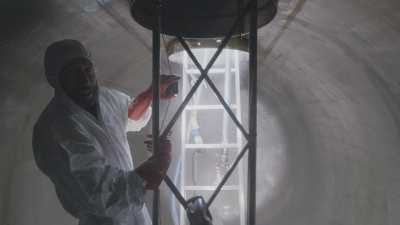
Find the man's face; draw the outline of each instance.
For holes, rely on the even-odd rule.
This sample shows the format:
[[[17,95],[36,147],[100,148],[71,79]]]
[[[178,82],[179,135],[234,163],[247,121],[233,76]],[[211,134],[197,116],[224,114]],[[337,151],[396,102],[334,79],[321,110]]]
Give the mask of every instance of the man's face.
[[[97,100],[97,93],[98,89],[96,77],[93,65],[89,59],[81,58],[77,58],[68,63],[62,70],[59,78],[60,80],[61,86],[68,96],[78,104],[82,107],[87,108],[91,108],[96,104]]]

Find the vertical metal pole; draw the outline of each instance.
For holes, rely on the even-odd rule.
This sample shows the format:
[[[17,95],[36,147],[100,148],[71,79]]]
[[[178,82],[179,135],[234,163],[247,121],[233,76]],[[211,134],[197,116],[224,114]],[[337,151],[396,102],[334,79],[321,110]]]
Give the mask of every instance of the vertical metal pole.
[[[152,33],[153,34],[152,41],[153,60],[152,77],[152,91],[153,97],[152,106],[153,110],[152,117],[152,129],[154,153],[152,154],[157,154],[159,150],[159,113],[160,115],[159,109],[160,95],[159,97],[160,77],[160,24],[161,16],[160,12],[161,6],[161,0],[154,0],[154,10],[157,16],[154,22],[154,25]],[[152,225],[159,225],[159,207],[160,193],[158,189],[154,191],[153,196]]]
[[[257,150],[257,137],[256,139],[257,131],[257,31],[258,25],[257,21],[258,17],[258,9],[257,0],[252,0],[252,5],[251,9],[250,22],[249,47],[250,56],[249,61],[249,138],[248,177],[248,221],[247,225],[256,225],[256,172]]]
[[[235,87],[236,109],[236,114],[241,123],[242,114],[241,101],[240,76],[240,71],[239,56],[238,49],[234,51],[235,79]],[[246,223],[246,219],[245,215],[246,215],[245,199],[245,195],[244,191],[245,191],[244,171],[243,162],[245,160],[241,160],[239,164],[239,181],[240,189],[239,187],[240,192],[239,195],[240,217],[240,223],[241,225],[245,225]],[[237,127],[236,132],[236,137],[238,145],[238,149],[242,148],[243,144],[242,141],[242,137],[239,129]]]
[[[186,115],[187,113],[185,109],[181,115],[181,159],[180,157],[181,162],[180,187],[181,192],[184,198],[186,198],[186,193],[185,189],[186,181],[185,183],[186,171],[186,156],[187,122]],[[185,72],[187,72],[188,63],[187,53],[183,51],[182,79],[183,79],[182,88],[182,100],[186,97],[183,97],[187,94],[190,84],[189,78],[188,80],[189,74]],[[185,217],[186,215],[184,207],[180,207],[180,221],[179,225],[185,225]]]

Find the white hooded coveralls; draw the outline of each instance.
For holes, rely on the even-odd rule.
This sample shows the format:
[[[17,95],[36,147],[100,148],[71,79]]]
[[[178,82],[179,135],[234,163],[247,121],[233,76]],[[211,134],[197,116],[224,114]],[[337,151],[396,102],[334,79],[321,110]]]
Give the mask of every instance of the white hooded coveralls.
[[[151,115],[151,108],[138,122],[128,119],[128,107],[131,101],[130,97],[118,91],[100,87],[98,97],[98,119],[77,105],[59,88],[55,88],[55,96],[48,105],[41,115],[34,128],[33,141],[34,154],[37,165],[54,183],[57,195],[66,211],[79,219],[79,225],[147,225],[151,224],[146,207],[144,205],[144,194],[143,179],[135,173],[131,154],[126,135],[126,131],[138,131],[147,123]]]

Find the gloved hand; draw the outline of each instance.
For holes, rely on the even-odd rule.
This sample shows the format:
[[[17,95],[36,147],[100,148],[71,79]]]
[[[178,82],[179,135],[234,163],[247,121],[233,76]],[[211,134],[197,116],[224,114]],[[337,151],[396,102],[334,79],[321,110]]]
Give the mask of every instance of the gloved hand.
[[[178,93],[178,82],[180,79],[180,77],[175,75],[160,75],[160,99],[166,100],[171,99],[176,97]],[[144,96],[151,97],[152,95],[152,85],[150,85],[150,86],[144,93],[143,91]]]
[[[160,139],[160,147],[159,151],[139,166],[135,170],[136,173],[144,179],[146,183],[145,188],[146,189],[154,190],[158,188],[162,181],[165,177],[171,161],[171,142],[167,139]]]
[[[161,75],[160,78],[160,98],[165,100],[167,99],[171,99],[176,97],[178,93],[178,82],[180,78],[180,77],[173,75]]]
[[[134,99],[134,101],[129,104],[128,113],[128,117],[133,120],[139,120],[144,114],[147,110],[151,103],[152,97],[152,85],[147,90],[143,92]],[[176,97],[178,92],[178,82],[180,77],[173,75],[160,75],[160,98],[164,100],[171,99]]]

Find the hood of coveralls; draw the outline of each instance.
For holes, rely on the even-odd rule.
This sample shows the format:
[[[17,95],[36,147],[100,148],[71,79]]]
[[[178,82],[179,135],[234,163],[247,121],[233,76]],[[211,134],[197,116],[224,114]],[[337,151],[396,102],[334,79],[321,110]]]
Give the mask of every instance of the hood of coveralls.
[[[55,100],[63,102],[77,110],[80,108],[66,93],[61,86],[59,77],[63,67],[73,60],[79,58],[84,58],[90,60],[90,54],[86,49],[79,41],[70,39],[67,39],[59,41],[53,43],[46,49],[44,61],[45,73],[48,82],[55,90]]]
[[[66,39],[52,43],[46,50],[44,61],[45,73],[48,83],[57,91],[55,92],[61,91],[62,93],[61,86],[59,83],[59,75],[64,66],[72,60],[78,58],[85,58],[90,60],[90,54],[85,48],[79,41],[75,40]]]

